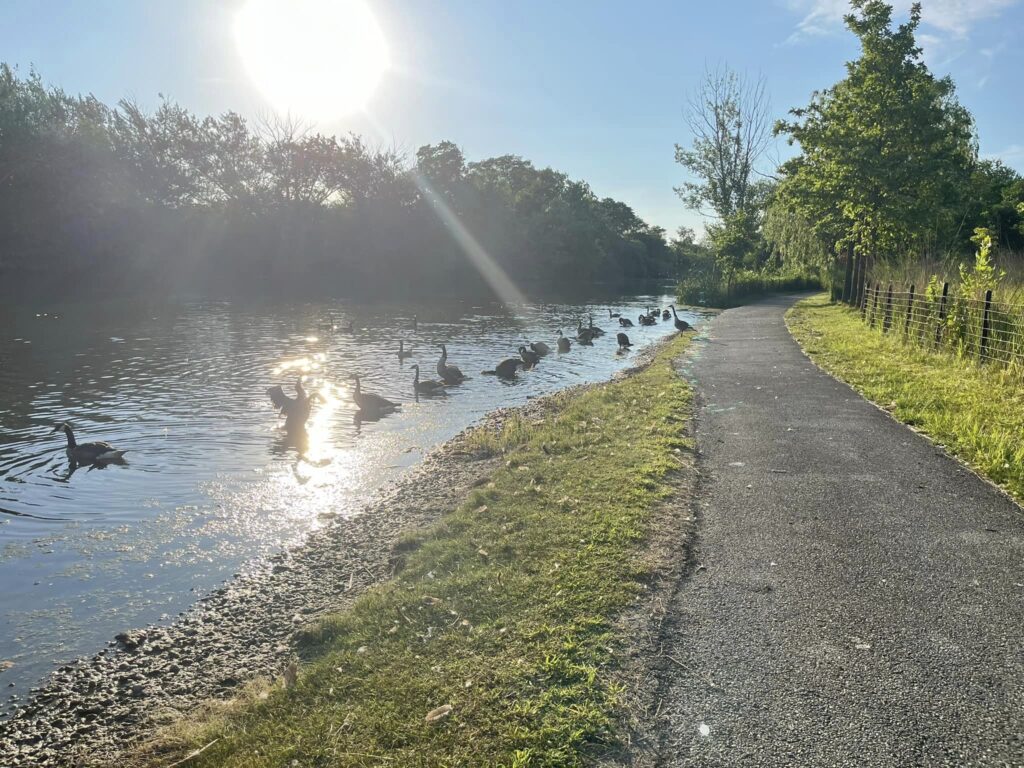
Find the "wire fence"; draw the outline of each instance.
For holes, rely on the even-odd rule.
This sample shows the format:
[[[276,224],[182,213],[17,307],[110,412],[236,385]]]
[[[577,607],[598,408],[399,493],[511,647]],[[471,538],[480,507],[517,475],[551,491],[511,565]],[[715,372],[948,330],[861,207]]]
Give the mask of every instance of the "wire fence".
[[[935,285],[921,292],[914,285],[899,286],[866,280],[857,295],[849,297],[848,303],[858,307],[865,324],[886,334],[899,335],[905,340],[927,349],[945,349],[964,357],[972,358],[1024,374],[1024,304],[998,301],[993,298],[991,290],[986,291],[983,298],[967,297],[951,291],[948,283],[944,283],[940,292]]]

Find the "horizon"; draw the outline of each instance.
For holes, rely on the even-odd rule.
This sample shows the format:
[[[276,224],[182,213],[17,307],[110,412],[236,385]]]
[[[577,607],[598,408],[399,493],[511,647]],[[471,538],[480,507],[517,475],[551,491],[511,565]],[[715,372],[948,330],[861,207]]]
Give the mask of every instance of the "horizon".
[[[725,63],[748,76],[765,78],[773,120],[808,102],[812,91],[826,88],[842,76],[844,63],[857,55],[856,40],[841,24],[846,3],[823,0],[779,0],[766,4],[745,3],[747,14],[722,6],[681,9],[662,2],[645,3],[628,14],[575,2],[552,9],[535,2],[507,9],[495,2],[446,4],[443,8],[386,1],[367,4],[385,40],[390,65],[365,92],[365,109],[323,119],[311,114],[291,114],[317,131],[338,136],[353,132],[413,156],[419,146],[450,140],[462,148],[470,162],[509,153],[589,183],[597,195],[625,201],[645,220],[673,234],[680,225],[702,232],[705,217],[686,209],[672,189],[689,178],[673,159],[674,143],[689,144],[683,106],[706,68]],[[214,5],[196,2],[135,5],[119,0],[104,3],[102,13],[63,2],[49,4],[52,13],[39,14],[39,4],[18,0],[5,6],[6,23],[0,33],[6,60],[23,75],[34,68],[46,84],[77,94],[91,94],[111,106],[128,97],[150,111],[165,97],[200,115],[238,112],[251,123],[278,109],[251,75],[235,38],[243,0]],[[973,114],[982,157],[997,159],[1024,172],[1024,146],[1013,129],[1024,120],[1024,107],[1009,97],[1024,54],[1009,44],[1024,28],[1024,5],[1018,0],[986,0],[982,2],[925,2],[919,41],[929,68],[938,76],[951,75],[960,100]],[[777,137],[758,169],[765,174],[794,151]],[[635,56],[637,39],[643,40],[643,58]],[[898,13],[909,3],[896,3]]]

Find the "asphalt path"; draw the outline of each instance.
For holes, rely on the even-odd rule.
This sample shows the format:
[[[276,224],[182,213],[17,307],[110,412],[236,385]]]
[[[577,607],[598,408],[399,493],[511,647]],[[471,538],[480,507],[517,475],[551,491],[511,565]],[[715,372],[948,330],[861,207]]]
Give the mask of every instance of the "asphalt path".
[[[697,532],[689,570],[674,598],[663,651],[673,662],[662,710],[661,766],[1024,766],[1024,511],[930,442],[897,422],[810,362],[789,335],[782,316],[793,300],[781,298],[725,312],[716,318],[684,367],[696,386],[700,483],[695,504]]]

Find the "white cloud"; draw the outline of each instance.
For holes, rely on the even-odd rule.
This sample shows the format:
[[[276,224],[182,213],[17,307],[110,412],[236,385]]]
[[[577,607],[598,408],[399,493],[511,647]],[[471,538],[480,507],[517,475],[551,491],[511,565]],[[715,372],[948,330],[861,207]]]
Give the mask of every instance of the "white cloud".
[[[945,39],[965,40],[978,22],[997,17],[1006,9],[1017,4],[1022,0],[924,0],[922,11],[922,24],[938,33],[931,35],[933,42]],[[847,0],[783,0],[793,12],[803,14],[788,42],[797,42],[804,38],[836,33],[843,28],[843,16],[851,11]],[[907,0],[896,0],[892,3],[897,16],[906,16],[912,3]]]
[[[1024,167],[1024,145],[1020,144],[1011,144],[1000,151],[982,153],[982,158],[993,160],[1000,160],[1010,167],[1019,168]]]

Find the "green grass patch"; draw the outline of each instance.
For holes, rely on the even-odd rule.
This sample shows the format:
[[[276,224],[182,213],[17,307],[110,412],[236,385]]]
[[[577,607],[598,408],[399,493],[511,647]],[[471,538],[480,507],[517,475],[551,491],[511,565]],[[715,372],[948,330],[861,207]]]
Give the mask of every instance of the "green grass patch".
[[[511,420],[492,445],[482,436],[478,448],[504,449],[507,462],[488,483],[426,532],[400,546],[401,568],[395,578],[366,594],[348,610],[326,618],[303,632],[298,680],[289,688],[278,682],[196,722],[179,724],[140,757],[161,766],[210,743],[188,766],[505,766],[579,766],[587,756],[616,747],[622,688],[616,670],[626,639],[615,622],[645,589],[656,568],[645,549],[659,504],[672,491],[668,475],[688,461],[693,448],[684,431],[691,406],[691,391],[670,364],[689,342],[684,336],[669,343],[650,366],[630,377],[561,397],[551,414],[538,421]],[[432,724],[425,717],[439,706],[452,709]]]
[[[883,334],[863,323],[857,310],[831,303],[823,294],[797,303],[786,315],[790,331],[807,353],[822,367],[853,386],[867,398],[889,410],[898,419],[917,428],[1020,499],[1024,499],[1024,402],[1024,393],[1019,376],[992,365],[984,365],[946,351],[929,351],[904,338],[898,330]]]

